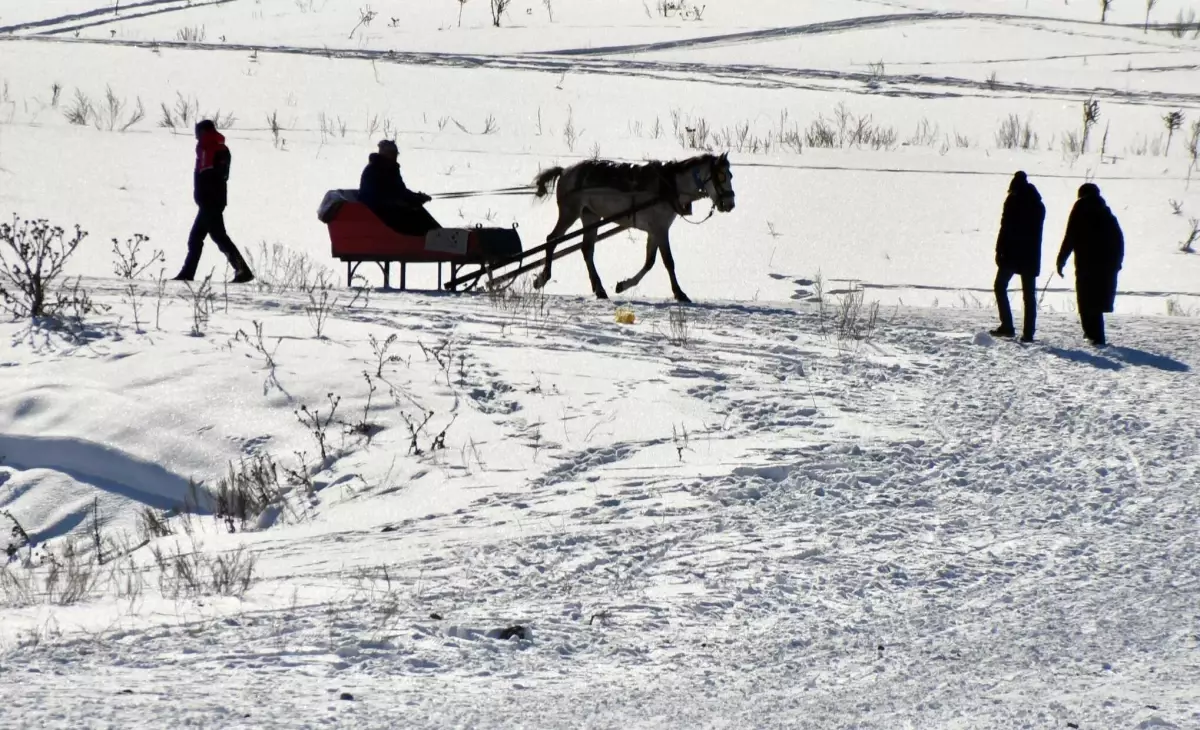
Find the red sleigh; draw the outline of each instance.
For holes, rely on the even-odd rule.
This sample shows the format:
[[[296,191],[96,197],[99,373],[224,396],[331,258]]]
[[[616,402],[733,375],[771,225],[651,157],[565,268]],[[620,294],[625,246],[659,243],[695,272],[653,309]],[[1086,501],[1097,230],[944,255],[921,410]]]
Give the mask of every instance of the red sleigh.
[[[396,232],[383,223],[365,204],[358,202],[356,190],[330,190],[325,196],[318,211],[318,218],[328,226],[333,256],[347,264],[347,285],[352,285],[357,267],[365,261],[378,264],[383,274],[384,288],[390,288],[390,263],[400,263],[400,290],[406,289],[407,265],[411,263],[438,263],[438,289],[442,288],[442,263],[450,263],[451,281],[457,278],[458,269],[463,266],[485,264],[510,258],[521,253],[522,247],[516,228],[437,228],[423,236],[407,235]]]

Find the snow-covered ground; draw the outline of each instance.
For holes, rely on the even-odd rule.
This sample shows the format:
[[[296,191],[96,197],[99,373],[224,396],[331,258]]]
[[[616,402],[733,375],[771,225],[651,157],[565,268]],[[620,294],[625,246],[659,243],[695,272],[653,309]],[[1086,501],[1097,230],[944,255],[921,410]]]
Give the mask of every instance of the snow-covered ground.
[[[355,4],[300,0],[126,3],[117,12],[78,0],[0,3],[0,212],[90,231],[68,268],[103,306],[76,339],[18,322],[0,323],[0,543],[14,518],[33,540],[0,574],[0,727],[539,727],[1184,728],[1200,726],[1200,419],[1195,397],[1200,334],[1194,314],[1200,303],[1200,258],[1178,251],[1200,204],[1189,178],[1188,127],[1200,111],[1200,40],[1142,26],[1144,7],[1118,2],[1101,25],[1097,3],[718,1],[664,18],[654,2],[516,1],[494,29],[484,1],[458,2],[377,2],[369,26]],[[696,153],[687,131],[709,125],[703,144],[732,154],[738,208],[672,231],[680,283],[698,305],[675,307],[661,266],[631,292],[594,302],[579,258],[562,260],[544,294],[459,295],[330,289],[326,295],[267,286],[285,267],[262,250],[304,257],[343,278],[315,209],[326,189],[352,186],[378,137],[396,136],[407,182],[432,194],[523,185],[542,167],[591,157],[672,159]],[[146,233],[173,275],[191,222],[191,136],[156,124],[178,98],[237,118],[225,129],[234,157],[227,222],[236,242],[256,257],[259,286],[215,286],[212,316],[197,325],[186,287],[113,279],[112,240]],[[1083,344],[1069,280],[1049,277],[1076,187],[1097,182],[1126,230],[1127,260],[1105,350]],[[1009,176],[1024,168],[1048,204],[1038,344],[992,341],[992,245]],[[285,502],[245,524],[174,515],[156,537],[145,519],[202,502],[234,465],[274,463]],[[528,247],[553,225],[554,204],[487,195],[429,205],[445,224],[517,222]],[[784,141],[822,117],[836,128],[838,111],[896,132],[894,144],[798,149]],[[147,116],[124,132],[68,123],[77,89],[101,107],[106,87]],[[248,591],[236,597],[180,586],[181,569],[209,570],[255,562]],[[642,240],[622,235],[598,246],[597,263],[610,291],[641,264]],[[1089,95],[1102,110],[1087,153],[1064,150]],[[1032,150],[999,149],[995,133],[1015,113],[1039,135]],[[70,543],[93,574],[47,581]],[[1179,108],[1188,118],[1167,149],[1162,115]],[[1188,4],[1163,0],[1150,21],[1171,22]],[[203,260],[220,282],[228,273],[211,243]],[[109,560],[93,566],[95,514]],[[432,285],[433,268],[414,268],[409,284]],[[328,420],[324,447],[304,420]],[[633,309],[635,324],[615,322],[614,304]]]

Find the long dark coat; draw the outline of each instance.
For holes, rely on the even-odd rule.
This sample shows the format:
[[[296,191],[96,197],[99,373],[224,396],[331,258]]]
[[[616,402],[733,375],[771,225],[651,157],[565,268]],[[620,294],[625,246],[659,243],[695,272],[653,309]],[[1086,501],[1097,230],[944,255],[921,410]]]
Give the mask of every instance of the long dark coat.
[[[1076,287],[1080,304],[1090,304],[1092,309],[1104,312],[1112,312],[1117,288],[1117,276],[1123,264],[1124,252],[1124,239],[1119,223],[1094,185],[1085,185],[1080,194],[1071,212],[1063,242],[1057,258],[1058,270],[1062,270],[1070,256],[1074,253]]]
[[[1011,185],[1004,206],[996,247],[996,264],[998,268],[1010,270],[1020,275],[1039,277],[1045,208],[1040,195],[1036,188],[1026,181],[1014,180]]]

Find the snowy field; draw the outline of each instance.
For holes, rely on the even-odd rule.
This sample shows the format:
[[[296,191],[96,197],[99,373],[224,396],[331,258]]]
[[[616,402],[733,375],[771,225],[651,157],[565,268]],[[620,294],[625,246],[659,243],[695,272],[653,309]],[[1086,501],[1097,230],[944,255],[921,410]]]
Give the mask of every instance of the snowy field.
[[[1166,27],[1190,16],[1187,2],[1134,3],[1117,1],[1101,24],[1099,2],[768,0],[685,2],[515,0],[494,28],[486,1],[373,2],[371,6],[314,0],[148,0],[103,6],[93,0],[0,1],[0,219],[39,218],[90,233],[66,268],[101,306],[73,336],[20,321],[0,323],[0,544],[22,544],[0,573],[0,727],[374,727],[1200,728],[1200,389],[1200,257],[1180,250],[1200,212],[1200,176],[1187,147],[1200,114],[1200,31]],[[594,301],[581,260],[562,259],[541,295],[521,281],[505,295],[350,290],[315,211],[326,189],[353,187],[376,139],[396,137],[407,183],[436,197],[428,209],[446,225],[517,223],[528,248],[553,227],[555,205],[516,195],[436,200],[437,194],[525,185],[541,168],[596,156],[634,161],[730,151],[738,208],[671,231],[678,275],[695,305],[676,307],[661,265],[624,296],[614,286],[642,263],[642,238],[621,235],[597,246],[597,263],[614,301]],[[1074,313],[1072,280],[1050,275],[1077,186],[1096,181],[1125,230],[1127,253],[1107,349],[1085,344]],[[155,281],[181,265],[190,221],[194,114],[219,114],[233,155],[227,226],[261,278],[250,286],[223,285],[229,274],[211,242],[200,267],[217,282],[204,309],[181,283]],[[1047,203],[1038,343],[993,342],[993,246],[1005,191],[1014,170],[1025,169]],[[141,233],[167,257],[131,283],[114,276],[113,244]],[[232,480],[271,498],[245,519],[213,517],[217,493]],[[1081,150],[1083,101],[1098,100],[1101,118]],[[1029,142],[1007,149],[998,133],[1015,114]],[[433,267],[410,269],[409,286],[433,286]],[[1185,123],[1169,136],[1162,117],[1179,109]],[[634,324],[615,322],[615,305],[633,310]],[[96,111],[71,124],[85,97]],[[125,106],[109,116],[106,88]]]

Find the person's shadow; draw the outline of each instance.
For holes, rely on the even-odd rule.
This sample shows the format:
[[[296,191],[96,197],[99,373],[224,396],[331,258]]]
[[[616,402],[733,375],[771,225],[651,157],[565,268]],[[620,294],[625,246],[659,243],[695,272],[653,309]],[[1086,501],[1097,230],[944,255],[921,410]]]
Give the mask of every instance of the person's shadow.
[[[1067,360],[1088,364],[1103,370],[1121,370],[1127,366],[1138,367],[1149,367],[1168,372],[1190,372],[1190,366],[1171,357],[1122,346],[1109,346],[1101,350],[1091,351],[1053,347],[1047,348],[1050,353]]]

